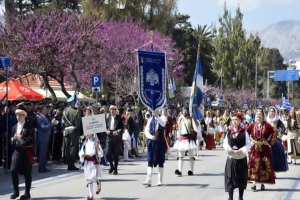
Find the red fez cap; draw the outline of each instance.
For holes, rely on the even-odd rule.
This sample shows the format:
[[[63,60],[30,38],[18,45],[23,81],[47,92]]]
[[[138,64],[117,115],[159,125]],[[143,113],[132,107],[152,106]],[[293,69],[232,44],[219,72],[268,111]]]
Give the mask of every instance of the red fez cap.
[[[243,121],[243,117],[242,114],[241,114],[237,112],[237,113],[234,114],[234,116],[238,118],[242,121]]]

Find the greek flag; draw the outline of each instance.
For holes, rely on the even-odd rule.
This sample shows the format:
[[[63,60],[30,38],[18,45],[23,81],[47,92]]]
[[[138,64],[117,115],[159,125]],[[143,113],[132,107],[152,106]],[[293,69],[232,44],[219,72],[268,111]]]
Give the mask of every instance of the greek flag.
[[[190,113],[193,113],[198,120],[201,120],[203,116],[202,115],[201,110],[201,106],[203,99],[203,90],[204,92],[203,77],[202,72],[201,61],[199,57],[198,56],[197,63],[197,64],[194,75],[193,82],[191,90],[191,96],[189,104],[189,109]]]
[[[288,99],[286,98],[282,95],[282,100],[283,100],[282,104],[282,108],[286,109],[288,111],[292,110],[291,109],[291,105]]]

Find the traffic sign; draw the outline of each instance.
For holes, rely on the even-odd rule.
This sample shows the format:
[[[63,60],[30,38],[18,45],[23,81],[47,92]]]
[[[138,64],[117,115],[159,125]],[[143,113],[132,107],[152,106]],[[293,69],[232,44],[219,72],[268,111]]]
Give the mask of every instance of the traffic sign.
[[[274,73],[274,81],[298,81],[299,79],[299,71],[297,70],[275,70]]]
[[[219,100],[220,102],[224,101],[224,97],[223,94],[220,94],[219,96]]]
[[[100,92],[101,84],[101,76],[99,75],[92,75],[92,91],[95,92]]]

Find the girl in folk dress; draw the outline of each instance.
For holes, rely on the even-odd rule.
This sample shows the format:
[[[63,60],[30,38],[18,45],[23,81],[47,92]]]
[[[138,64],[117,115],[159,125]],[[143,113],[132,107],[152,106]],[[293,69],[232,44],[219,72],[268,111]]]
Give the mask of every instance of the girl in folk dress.
[[[207,130],[206,143],[206,149],[213,150],[211,149],[216,149],[216,145],[215,143],[214,136],[216,133],[216,132],[212,124],[210,123],[208,126]]]
[[[290,111],[289,116],[287,122],[287,129],[288,127],[287,136],[287,147],[288,161],[291,165],[293,159],[295,165],[297,164],[296,161],[297,157],[298,159],[300,155],[300,147],[298,139],[299,137],[299,123],[294,109],[293,107]]]
[[[103,157],[103,151],[100,145],[100,144],[99,140],[95,138],[93,134],[89,134],[91,135],[87,135],[87,138],[84,143],[79,153],[80,161],[84,169],[84,174],[87,181],[87,186],[89,189],[89,195],[86,200],[93,200],[93,183],[96,183],[97,187],[96,194],[99,194],[101,190],[101,184],[99,179],[100,179],[102,172],[100,161],[101,157]]]
[[[124,130],[124,134],[123,132],[122,138],[124,146],[123,154],[124,158],[124,161],[129,161],[129,152],[131,149],[131,139],[130,135],[128,131],[128,126],[127,119],[124,124],[125,125]]]

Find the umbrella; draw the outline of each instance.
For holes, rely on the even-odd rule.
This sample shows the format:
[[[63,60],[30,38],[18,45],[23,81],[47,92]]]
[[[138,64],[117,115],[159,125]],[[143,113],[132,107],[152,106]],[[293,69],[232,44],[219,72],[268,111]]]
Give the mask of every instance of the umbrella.
[[[43,100],[43,96],[30,88],[24,85],[23,85],[19,82],[11,80],[9,80],[8,83],[8,101],[25,100],[39,101]],[[0,99],[4,100],[2,99],[5,97],[6,93],[6,82],[2,82],[0,85]]]

